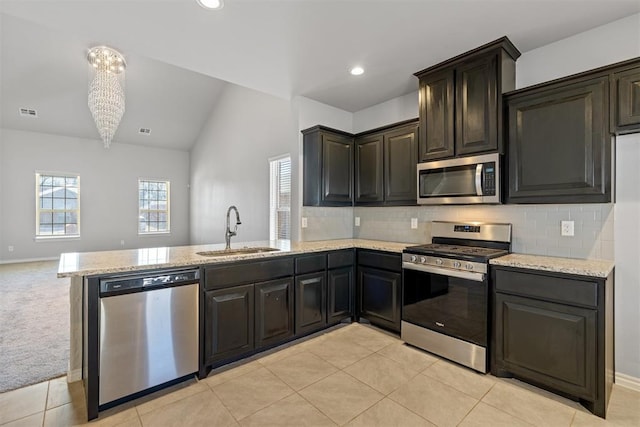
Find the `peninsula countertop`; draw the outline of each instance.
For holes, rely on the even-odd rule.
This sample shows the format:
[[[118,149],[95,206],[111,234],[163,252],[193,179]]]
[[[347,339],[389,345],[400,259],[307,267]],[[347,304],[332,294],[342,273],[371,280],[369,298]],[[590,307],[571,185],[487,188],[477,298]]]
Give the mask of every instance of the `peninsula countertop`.
[[[340,239],[333,240],[297,242],[286,240],[243,242],[232,243],[231,249],[239,249],[247,247],[266,247],[277,248],[277,251],[248,254],[237,254],[213,257],[198,255],[196,252],[224,250],[224,244],[215,244],[149,248],[106,251],[65,253],[61,254],[57,277],[64,277],[85,276],[155,269],[211,264],[253,259],[267,258],[333,250],[355,248],[377,250],[400,253],[408,246],[416,244],[357,239]]]

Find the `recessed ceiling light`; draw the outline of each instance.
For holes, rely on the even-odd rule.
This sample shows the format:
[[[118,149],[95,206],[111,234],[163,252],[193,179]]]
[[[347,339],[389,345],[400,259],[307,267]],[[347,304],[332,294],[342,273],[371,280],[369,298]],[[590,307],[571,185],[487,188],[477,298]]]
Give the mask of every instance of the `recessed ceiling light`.
[[[355,76],[358,76],[363,74],[364,73],[364,69],[363,68],[359,66],[354,66],[350,71],[351,74]]]
[[[223,0],[197,0],[198,4],[204,8],[207,9],[217,10],[221,9],[224,5]]]

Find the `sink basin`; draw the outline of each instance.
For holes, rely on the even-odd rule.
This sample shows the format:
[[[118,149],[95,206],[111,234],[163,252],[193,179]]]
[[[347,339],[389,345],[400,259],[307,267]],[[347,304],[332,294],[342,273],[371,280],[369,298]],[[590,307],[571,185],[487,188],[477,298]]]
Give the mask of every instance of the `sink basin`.
[[[198,252],[195,254],[207,257],[215,257],[235,255],[251,254],[277,251],[280,249],[268,247],[245,247],[245,248],[222,250],[206,251]]]

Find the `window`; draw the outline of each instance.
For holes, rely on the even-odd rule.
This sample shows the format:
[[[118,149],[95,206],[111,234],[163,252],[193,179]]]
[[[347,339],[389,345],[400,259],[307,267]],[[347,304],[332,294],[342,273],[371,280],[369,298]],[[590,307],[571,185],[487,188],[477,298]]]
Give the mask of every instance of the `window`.
[[[290,211],[291,201],[291,158],[287,155],[270,161],[270,239],[290,239],[290,219],[291,215]]]
[[[139,213],[138,230],[139,234],[145,234],[168,233],[170,230],[170,181],[165,181],[139,179]]]
[[[36,237],[60,237],[71,236],[78,237],[80,233],[80,176],[71,174],[47,173],[36,173]]]

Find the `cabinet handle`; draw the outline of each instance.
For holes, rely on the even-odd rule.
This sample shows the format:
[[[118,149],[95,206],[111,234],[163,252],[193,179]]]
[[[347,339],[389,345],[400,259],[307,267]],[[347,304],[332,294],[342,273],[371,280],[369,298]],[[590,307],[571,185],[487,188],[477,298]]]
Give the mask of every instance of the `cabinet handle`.
[[[445,326],[444,323],[439,322],[435,322],[436,325],[440,327],[444,327]]]

